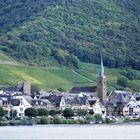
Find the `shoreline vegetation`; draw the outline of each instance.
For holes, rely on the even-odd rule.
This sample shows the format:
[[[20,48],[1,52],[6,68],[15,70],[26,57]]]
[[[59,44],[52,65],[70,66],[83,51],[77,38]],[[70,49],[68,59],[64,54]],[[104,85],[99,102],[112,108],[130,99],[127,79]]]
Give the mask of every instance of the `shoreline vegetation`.
[[[98,120],[91,121],[87,119],[89,118],[83,119],[85,120],[80,119],[78,120],[70,119],[66,119],[62,117],[56,115],[53,117],[48,117],[44,116],[35,118],[26,117],[26,118],[10,120],[2,120],[1,118],[0,122],[0,126],[20,126],[27,125],[25,126],[32,125],[58,125],[59,124],[64,125],[62,124],[67,125],[72,125],[70,124],[76,125],[74,124],[81,125],[89,125],[87,124],[94,125],[99,124],[101,125],[106,124],[110,125],[114,125],[131,124],[139,124],[140,122],[140,118],[130,118],[132,119],[128,118],[120,118],[120,120],[116,121],[117,120],[112,120],[108,118],[106,118],[102,120],[100,120],[96,121]]]
[[[25,115],[24,113],[25,116],[18,116],[16,111],[12,110],[9,115],[7,112],[5,112],[3,108],[0,108],[0,126],[8,126],[27,125],[38,125],[57,124],[82,124],[80,125],[89,124],[119,124],[138,122],[140,123],[140,117],[128,116],[108,116],[95,113],[91,110],[89,111],[81,109],[77,110],[73,110],[69,108],[67,108],[64,110],[47,110],[44,108],[40,108],[36,109],[31,107],[32,108],[28,108],[24,111]]]

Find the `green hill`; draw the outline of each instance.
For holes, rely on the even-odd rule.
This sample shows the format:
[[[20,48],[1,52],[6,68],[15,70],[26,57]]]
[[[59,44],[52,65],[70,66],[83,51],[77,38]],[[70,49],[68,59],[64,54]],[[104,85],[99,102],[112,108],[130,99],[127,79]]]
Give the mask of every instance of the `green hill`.
[[[92,84],[94,86],[96,85],[97,77],[98,77],[99,66],[94,64],[80,63],[79,69],[75,69],[75,71],[70,69],[62,67],[62,68],[52,67],[52,68],[44,68],[44,67],[14,66],[14,65],[0,65],[0,85],[1,85],[1,89],[2,87],[15,86],[19,81],[28,81],[31,82],[32,86],[37,89],[44,89],[45,90],[63,89],[63,90],[69,91],[73,86],[91,86]],[[106,77],[107,77],[107,88],[109,92],[109,90],[112,90],[112,89],[127,89],[128,90],[140,91],[139,83],[140,84],[140,72],[139,71],[129,70],[129,71],[125,69],[109,69],[109,68],[105,68]],[[117,83],[118,77],[125,77],[127,76],[127,81],[129,82],[127,83],[126,87],[121,86]],[[132,79],[135,75],[138,78]],[[128,75],[132,75],[131,77],[128,77]],[[124,76],[128,72],[128,75]],[[132,75],[132,72],[133,72],[133,75]],[[137,76],[136,74],[138,74]]]
[[[104,64],[110,68],[117,67],[125,67],[125,66],[140,70],[140,41],[139,37],[140,33],[140,0],[37,0],[0,0],[0,50],[18,61],[34,65],[48,66],[65,65],[71,67],[78,67],[79,61],[86,62],[94,63],[99,64],[100,54],[102,51],[104,58]]]

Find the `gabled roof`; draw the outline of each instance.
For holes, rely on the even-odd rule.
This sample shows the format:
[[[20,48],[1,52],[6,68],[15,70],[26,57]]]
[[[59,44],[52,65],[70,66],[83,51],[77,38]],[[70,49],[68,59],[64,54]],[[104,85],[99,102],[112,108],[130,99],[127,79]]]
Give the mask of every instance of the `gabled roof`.
[[[51,96],[44,96],[40,98],[42,99],[46,99],[50,101],[54,106],[59,107],[60,105],[61,100],[63,96],[61,94],[60,96],[53,94],[49,95]]]
[[[97,91],[97,87],[95,86],[88,86],[86,87],[73,87],[70,91],[70,93],[79,93],[83,92],[88,93],[93,93]]]
[[[117,96],[117,103],[126,103],[126,101],[123,94],[121,93],[120,92]]]

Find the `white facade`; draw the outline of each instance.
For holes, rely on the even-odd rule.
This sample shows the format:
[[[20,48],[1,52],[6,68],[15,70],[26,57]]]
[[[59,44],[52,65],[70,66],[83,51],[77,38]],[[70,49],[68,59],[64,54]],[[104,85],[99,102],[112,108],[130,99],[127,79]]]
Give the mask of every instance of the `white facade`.
[[[20,100],[20,104],[17,106],[12,106],[12,110],[16,110],[17,112],[17,117],[24,117],[25,116],[24,111],[28,108],[32,107],[23,96],[15,96],[14,99],[19,99]]]
[[[66,105],[64,97],[62,97],[60,103],[60,110],[64,110],[66,107]]]
[[[132,114],[135,115],[140,115],[140,101],[135,101],[137,100],[133,97],[132,96],[128,104],[127,105],[129,109],[129,110],[133,110]]]
[[[106,109],[99,101],[99,100],[98,98],[96,102],[92,107],[92,108],[94,112],[94,114],[101,114],[104,118],[106,115]]]

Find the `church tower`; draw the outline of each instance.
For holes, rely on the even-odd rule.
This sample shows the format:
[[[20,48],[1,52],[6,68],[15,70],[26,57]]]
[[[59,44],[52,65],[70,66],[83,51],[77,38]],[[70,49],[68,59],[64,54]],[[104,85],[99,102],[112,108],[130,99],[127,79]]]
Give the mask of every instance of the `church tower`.
[[[105,103],[106,101],[107,96],[106,89],[106,78],[104,73],[104,69],[102,55],[101,57],[101,61],[99,73],[97,85],[97,94],[101,102]]]

